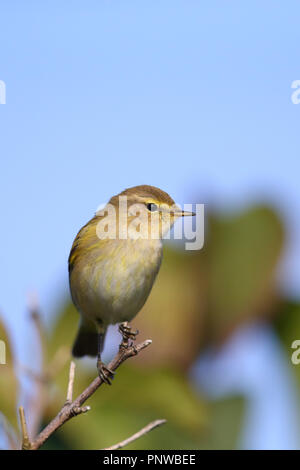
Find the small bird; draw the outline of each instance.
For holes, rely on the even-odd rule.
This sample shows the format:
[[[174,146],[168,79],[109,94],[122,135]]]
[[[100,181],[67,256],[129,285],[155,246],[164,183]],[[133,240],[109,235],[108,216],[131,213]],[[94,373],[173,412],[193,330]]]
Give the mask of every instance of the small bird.
[[[134,338],[135,334],[128,324],[142,308],[149,295],[161,264],[162,256],[162,239],[179,217],[195,215],[191,212],[182,211],[168,194],[160,189],[149,185],[141,185],[126,189],[119,194],[111,198],[107,205],[92,218],[78,233],[73,243],[69,257],[69,280],[72,299],[81,316],[78,333],[72,351],[73,357],[97,356],[97,369],[102,380],[109,384],[113,372],[102,362],[101,357],[108,325],[120,323],[120,332],[128,338]]]

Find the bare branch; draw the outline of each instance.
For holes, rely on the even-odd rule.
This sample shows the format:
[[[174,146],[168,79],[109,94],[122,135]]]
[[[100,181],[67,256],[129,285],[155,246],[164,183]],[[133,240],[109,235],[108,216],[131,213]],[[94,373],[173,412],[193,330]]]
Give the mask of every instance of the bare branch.
[[[22,450],[31,450],[32,448],[32,444],[29,438],[26,420],[23,406],[20,406],[19,409],[20,421],[21,425],[22,439]]]
[[[130,437],[110,447],[101,450],[117,450],[122,448],[128,445],[134,441],[140,438],[151,431],[152,430],[166,423],[166,419],[161,419],[152,422]]]
[[[45,427],[31,444],[31,449],[35,450],[41,447],[48,438],[59,428],[73,417],[86,412],[91,408],[89,407],[82,407],[86,400],[104,383],[98,375],[93,381],[71,404],[65,404],[59,412],[49,424]],[[147,340],[135,346],[132,342],[126,347],[124,347],[122,342],[118,352],[116,355],[108,365],[108,368],[114,371],[127,359],[136,355],[151,344],[152,340]]]
[[[71,361],[70,366],[69,376],[69,380],[67,394],[66,404],[71,404],[72,402],[73,396],[73,392],[75,373],[75,369],[76,365],[75,365],[74,361]]]

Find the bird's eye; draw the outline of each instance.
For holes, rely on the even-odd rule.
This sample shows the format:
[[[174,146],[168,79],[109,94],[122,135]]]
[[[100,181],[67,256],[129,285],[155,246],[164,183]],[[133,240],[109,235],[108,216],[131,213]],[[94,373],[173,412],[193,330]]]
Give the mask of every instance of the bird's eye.
[[[154,212],[158,210],[158,206],[157,205],[153,203],[149,203],[148,205],[147,203],[147,208],[149,211]]]

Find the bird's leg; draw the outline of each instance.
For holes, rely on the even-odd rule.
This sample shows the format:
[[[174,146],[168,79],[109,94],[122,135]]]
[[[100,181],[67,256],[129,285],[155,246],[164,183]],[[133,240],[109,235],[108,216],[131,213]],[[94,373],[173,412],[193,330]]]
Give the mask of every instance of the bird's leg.
[[[119,325],[119,332],[121,333],[122,337],[122,341],[120,345],[121,348],[127,349],[129,346],[129,340],[134,341],[139,332],[138,330],[134,331],[132,329],[128,322],[124,322]]]
[[[107,384],[111,385],[111,377],[116,373],[110,369],[102,362],[101,357],[101,347],[102,343],[101,341],[102,337],[101,336],[103,335],[98,334],[98,344],[97,363],[97,367],[99,376],[103,382],[107,383]]]

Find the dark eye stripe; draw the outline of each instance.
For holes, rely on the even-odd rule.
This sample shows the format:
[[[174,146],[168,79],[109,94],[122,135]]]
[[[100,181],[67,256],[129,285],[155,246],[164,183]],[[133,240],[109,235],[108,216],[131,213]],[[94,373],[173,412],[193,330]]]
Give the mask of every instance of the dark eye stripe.
[[[158,210],[158,206],[157,205],[153,203],[148,203],[150,204],[146,204],[148,205],[146,206],[149,211],[154,212]]]

